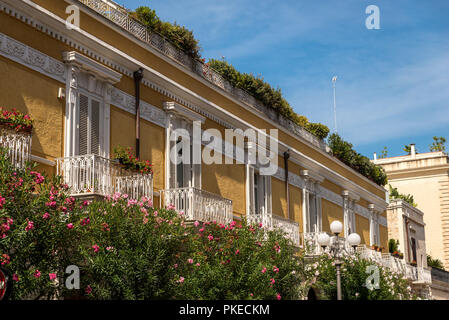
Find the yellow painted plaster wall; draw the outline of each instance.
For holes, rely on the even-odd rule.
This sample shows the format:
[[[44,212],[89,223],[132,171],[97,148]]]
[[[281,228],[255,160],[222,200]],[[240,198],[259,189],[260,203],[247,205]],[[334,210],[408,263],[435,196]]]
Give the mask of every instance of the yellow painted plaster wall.
[[[300,227],[300,231],[304,230],[303,229],[302,205],[302,190],[299,188],[290,185],[289,188],[290,211],[290,216],[294,221],[298,222]]]
[[[388,252],[388,228],[381,225],[379,225],[380,241],[379,246],[384,248],[383,252]]]
[[[366,218],[357,214],[356,215],[356,232],[360,235],[361,239],[361,244],[370,245],[370,236],[369,223],[369,219]]]
[[[202,189],[222,196],[233,201],[233,212],[237,215],[244,215],[246,210],[245,181],[245,169],[244,165],[240,165],[212,164],[208,165],[202,164]]]
[[[285,183],[282,181],[278,179],[272,177],[272,208],[273,214],[274,214],[287,218],[287,206],[285,188]]]
[[[0,56],[0,105],[9,110],[15,108],[20,111],[29,114],[34,120],[34,125],[32,137],[32,154],[41,157],[52,160],[63,155],[63,136],[64,102],[57,100],[58,88],[62,86],[59,82],[44,76],[30,69]]]
[[[331,202],[324,199],[322,199],[322,230],[326,232],[330,232],[330,225],[333,221],[338,220],[343,223],[343,208]],[[345,236],[343,232],[340,236]]]

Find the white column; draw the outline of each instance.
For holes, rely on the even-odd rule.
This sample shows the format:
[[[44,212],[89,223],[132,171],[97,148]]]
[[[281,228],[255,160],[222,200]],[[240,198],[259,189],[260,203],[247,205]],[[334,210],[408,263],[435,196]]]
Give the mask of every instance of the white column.
[[[78,125],[79,121],[78,102],[78,89],[77,68],[69,64],[67,67],[66,92],[65,124],[64,143],[64,157],[72,156],[78,153],[79,148],[78,143]]]

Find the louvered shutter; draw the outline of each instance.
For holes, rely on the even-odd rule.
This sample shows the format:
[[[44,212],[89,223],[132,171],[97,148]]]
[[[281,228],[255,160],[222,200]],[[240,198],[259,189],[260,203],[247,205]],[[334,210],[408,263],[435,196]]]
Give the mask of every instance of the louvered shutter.
[[[79,148],[78,155],[84,155],[89,153],[89,146],[88,142],[89,138],[89,120],[88,122],[89,114],[89,99],[87,96],[80,94],[79,101],[79,112],[80,110],[79,117]]]
[[[254,168],[249,165],[248,164],[247,175],[248,173],[249,191],[248,189],[249,195],[249,206],[250,214],[255,214],[255,194],[254,175]]]
[[[84,95],[80,93],[79,102],[79,148],[78,153],[79,155],[94,154],[101,155],[100,130],[100,124],[101,106],[99,102]]]
[[[89,139],[90,145],[90,153],[98,155],[100,155],[100,103],[97,101],[92,99],[91,102],[91,117],[89,118],[90,126],[90,135]]]

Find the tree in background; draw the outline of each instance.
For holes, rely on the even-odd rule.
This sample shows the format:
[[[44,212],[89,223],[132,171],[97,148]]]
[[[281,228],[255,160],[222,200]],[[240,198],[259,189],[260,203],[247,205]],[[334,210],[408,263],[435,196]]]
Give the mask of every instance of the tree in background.
[[[444,152],[445,151],[445,147],[446,139],[443,137],[438,137],[434,136],[433,139],[434,140],[432,144],[430,146],[430,151],[432,152],[436,152],[440,151]]]
[[[383,150],[381,152],[380,159],[387,158],[388,154],[387,146],[384,146]]]

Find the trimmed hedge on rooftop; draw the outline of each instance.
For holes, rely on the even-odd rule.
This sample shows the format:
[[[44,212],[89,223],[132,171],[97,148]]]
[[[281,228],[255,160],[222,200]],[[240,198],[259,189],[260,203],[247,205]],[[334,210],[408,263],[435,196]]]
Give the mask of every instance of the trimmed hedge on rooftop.
[[[387,176],[384,169],[382,167],[371,162],[370,159],[356,152],[353,148],[352,144],[343,140],[338,134],[334,133],[328,137],[328,144],[334,156],[347,165],[357,171],[364,176],[381,186],[385,186],[387,183]]]
[[[321,123],[310,123],[306,117],[296,114],[283,96],[280,88],[275,89],[261,77],[246,73],[242,73],[235,69],[232,65],[225,61],[214,59],[210,59],[208,63],[210,67],[221,75],[230,82],[230,84],[247,92],[266,106],[272,108],[282,115],[291,120],[296,124],[302,127],[313,134],[320,139],[326,138],[329,133],[329,128]]]
[[[146,6],[142,6],[137,8],[134,12],[130,12],[130,15],[135,19],[139,21],[152,31],[157,33],[168,39],[171,43],[191,57],[197,59],[201,58],[199,42],[194,36],[193,32],[184,27],[177,24],[163,21],[159,18],[154,10]]]

